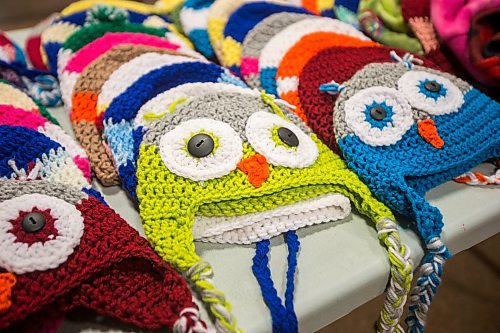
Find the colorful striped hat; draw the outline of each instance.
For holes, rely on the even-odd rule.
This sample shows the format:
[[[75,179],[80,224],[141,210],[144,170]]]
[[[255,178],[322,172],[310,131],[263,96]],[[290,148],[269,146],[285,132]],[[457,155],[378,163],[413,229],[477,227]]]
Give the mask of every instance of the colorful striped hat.
[[[179,14],[180,23],[184,32],[193,43],[196,49],[202,54],[209,59],[215,59],[215,53],[210,42],[207,29],[208,19],[208,13],[212,4],[213,4],[214,0],[186,0],[183,4]]]
[[[222,42],[222,52],[219,58],[221,64],[227,67],[238,75],[240,75],[240,69],[242,53],[242,44],[246,36],[253,27],[264,19],[273,14],[287,12],[305,14],[311,13],[300,7],[276,4],[271,2],[261,1],[256,1],[243,4],[231,14],[224,28],[224,38]]]
[[[344,34],[356,37],[362,40],[369,40],[366,36],[348,24],[338,20],[329,18],[318,17],[299,21],[289,26],[274,36],[266,45],[262,51],[259,61],[259,71],[262,88],[269,94],[277,95],[276,78],[276,74],[280,63],[288,50],[295,44],[305,35],[316,32],[335,32],[340,34]]]
[[[411,282],[411,263],[407,248],[401,244],[391,212],[372,197],[368,190],[340,158],[323,145],[289,109],[280,107],[266,94],[217,93],[198,96],[176,105],[174,110],[152,124],[140,144],[137,168],[139,209],[147,237],[157,252],[166,260],[184,272],[200,293],[207,298],[215,293],[222,295],[211,282],[212,268],[195,253],[194,240],[209,242],[243,244],[258,243],[253,269],[273,317],[273,328],[296,333],[297,325],[293,309],[293,283],[298,243],[294,230],[309,225],[338,220],[349,214],[349,198],[361,214],[366,215],[375,222],[384,243],[398,253],[395,258],[399,266],[392,271],[393,279],[390,286],[389,308],[399,315]],[[269,245],[268,239],[285,232],[290,255],[286,306],[282,304],[274,289],[267,264]],[[229,307],[223,296],[214,300],[209,299],[211,310],[218,318],[217,323],[230,332],[238,331],[236,321],[220,307]],[[382,320],[391,322],[394,314],[385,312]],[[280,135],[284,130],[289,133],[287,137]]]
[[[450,74],[416,64],[422,62],[410,55],[401,56],[391,51],[391,56],[396,62],[390,60],[388,48],[385,60],[378,59],[382,48],[359,50],[357,58],[350,49],[349,58],[339,57],[339,53],[326,57],[327,51],[323,51],[321,62],[335,63],[338,76],[352,76],[343,81],[330,76],[319,88],[321,94],[333,93],[337,95],[335,103],[330,104],[330,113],[333,108],[333,128],[338,145],[349,165],[370,188],[377,197],[395,211],[412,221],[427,250],[418,274],[418,278],[410,299],[410,311],[407,321],[409,332],[423,332],[429,307],[441,280],[443,265],[451,255],[442,239],[443,217],[440,211],[425,199],[426,192],[444,182],[450,180],[489,158],[500,156],[500,105],[465,82]],[[315,69],[321,72],[326,66]]]
[[[206,325],[199,317],[199,313],[187,284],[179,274],[157,256],[142,237],[117,214],[103,202],[98,192],[85,190],[67,185],[39,180],[0,180],[0,284],[2,291],[0,302],[0,329],[7,329],[14,332],[30,332],[39,331],[48,323],[57,331],[57,322],[67,312],[75,308],[86,308],[140,328],[150,330],[166,327],[176,332],[208,332]]]
[[[364,40],[344,34],[340,34],[333,32],[319,32],[309,34],[304,36],[294,45],[287,52],[280,63],[276,75],[277,92],[280,98],[295,106],[294,112],[304,121],[307,122],[307,118],[301,106],[298,93],[298,89],[300,81],[300,75],[303,68],[311,58],[324,49],[332,47],[353,47],[376,46],[378,44],[369,40]]]
[[[106,186],[119,184],[119,177],[115,167],[113,158],[109,155],[109,151],[102,141],[102,124],[105,108],[99,105],[99,99],[104,90],[112,90],[105,87],[115,72],[120,71],[124,64],[144,54],[178,54],[171,49],[170,44],[163,43],[163,48],[141,45],[118,45],[103,54],[84,69],[76,82],[73,90],[71,120],[75,135],[89,155],[92,167],[98,179]],[[136,71],[145,73],[147,66],[156,64],[151,62],[143,66],[133,67]],[[122,93],[115,83],[112,88],[116,95]],[[125,82],[122,77],[119,82]]]
[[[311,15],[284,12],[273,14],[259,22],[246,36],[242,44],[241,61],[241,76],[249,86],[256,88],[260,88],[259,65],[259,60],[262,50],[269,41],[272,38],[279,32],[292,24],[305,19],[312,18]]]

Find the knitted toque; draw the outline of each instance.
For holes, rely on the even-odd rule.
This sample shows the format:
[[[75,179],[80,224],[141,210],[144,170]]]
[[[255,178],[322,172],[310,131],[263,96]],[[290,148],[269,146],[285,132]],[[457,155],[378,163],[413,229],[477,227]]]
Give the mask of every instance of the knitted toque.
[[[61,50],[59,57],[59,64],[60,72],[59,77],[61,84],[61,90],[66,104],[69,105],[73,87],[79,75],[85,67],[114,46],[125,44],[135,45],[136,44],[167,48],[174,50],[180,50],[182,49],[180,45],[159,37],[155,33],[162,35],[161,30],[146,31],[152,29],[147,27],[145,33],[136,33],[146,29],[141,26],[135,26],[134,28],[126,27],[117,28],[116,24],[108,27],[115,31],[123,30],[120,32],[107,32],[102,31],[103,37],[97,36],[87,44],[76,50],[72,48],[70,42],[73,40],[70,38]],[[81,29],[77,34],[83,31],[84,36],[92,35],[92,30],[85,35],[86,29]],[[182,50],[184,52],[193,53],[193,51]],[[131,32],[126,32],[129,30],[138,30]],[[91,26],[89,29],[96,28]]]
[[[45,107],[34,100],[24,92],[14,86],[8,82],[0,80],[0,105],[10,105],[17,108],[23,109],[27,111],[39,114],[53,123],[58,125],[57,120],[49,113]]]
[[[242,50],[242,44],[247,34],[253,27],[264,19],[273,14],[287,12],[305,14],[312,14],[302,8],[294,6],[287,6],[264,1],[257,1],[248,3],[242,5],[230,15],[223,32],[224,36],[222,43],[222,52],[219,58],[221,64],[227,67],[238,75],[240,75],[239,71],[241,62]]]
[[[91,181],[90,176],[90,170],[88,158],[83,149],[60,127],[50,122],[45,118],[38,114],[27,110],[17,108],[10,105],[2,105],[0,107],[0,125],[20,126],[35,130],[43,134],[49,138],[59,143],[68,153],[77,167],[79,168],[89,183]]]
[[[411,58],[406,56],[397,63],[371,63],[362,68],[348,81],[341,84],[333,113],[333,125],[338,143],[348,164],[370,188],[376,196],[394,210],[412,220],[427,250],[410,301],[410,313],[407,320],[410,333],[423,332],[429,306],[440,283],[443,265],[451,255],[441,238],[443,219],[440,211],[425,199],[426,192],[442,183],[455,177],[486,160],[500,155],[500,105],[465,82],[449,74],[421,66],[414,65]]]
[[[391,0],[387,1],[375,0],[360,0],[358,10],[358,18],[363,31],[374,40],[391,47],[400,48],[415,53],[423,54],[422,46],[417,38],[411,35],[411,31],[403,17],[401,6],[401,0]]]
[[[347,35],[330,32],[319,32],[306,35],[299,40],[295,45],[288,50],[279,65],[276,77],[277,91],[280,98],[295,106],[294,112],[304,121],[307,122],[307,118],[304,113],[299,100],[298,91],[300,76],[303,68],[312,57],[322,50],[332,47],[354,47],[377,46],[377,43],[367,40],[363,40]]]
[[[135,198],[135,192],[137,184],[136,171],[137,148],[142,140],[142,129],[134,130],[134,120],[139,110],[144,104],[158,95],[182,84],[196,82],[203,82],[224,83],[244,87],[244,84],[227,70],[214,64],[195,61],[191,60],[187,63],[184,59],[182,62],[167,64],[162,67],[145,74],[130,84],[125,91],[114,99],[105,112],[104,119],[104,132],[117,165],[117,169],[121,178],[123,187]],[[138,66],[132,66],[129,71],[123,71],[123,77],[129,76],[132,70]]]
[[[73,308],[82,307],[144,329],[154,329],[166,327],[177,332],[207,332],[205,323],[200,320],[198,311],[188,287],[182,277],[157,256],[142,237],[117,214],[99,199],[99,194],[93,195],[74,187],[45,181],[26,181],[0,180],[0,282],[3,296],[0,300],[0,329],[7,329],[12,332],[36,332],[44,323],[52,321]]]
[[[332,81],[339,82],[343,82],[349,79],[360,69],[366,65],[373,62],[390,62],[391,60],[389,55],[390,49],[383,47],[333,47],[321,51],[310,60],[303,68],[299,78],[299,102],[304,113],[308,120],[308,124],[323,142],[337,153],[339,152],[334,134],[332,123],[332,107],[336,101],[336,96],[320,91],[320,86],[325,83]],[[435,66],[426,61],[425,61],[426,66]],[[401,55],[405,51],[398,51]]]
[[[311,33],[318,32],[334,32],[341,34],[349,35],[364,40],[369,39],[350,25],[335,19],[318,17],[299,21],[289,26],[271,38],[262,51],[259,60],[259,71],[262,88],[269,94],[277,95],[276,86],[276,74],[280,63],[288,50],[304,36]]]
[[[270,281],[271,290],[264,288],[263,281],[270,279],[262,265],[269,249],[267,239],[285,232],[292,257],[297,255],[288,239],[297,239],[293,230],[309,225],[335,220],[348,213],[348,208],[341,203],[347,196],[359,211],[375,222],[382,241],[391,248],[392,258],[398,262],[391,270],[390,296],[382,320],[384,324],[395,325],[392,320],[400,315],[411,280],[411,262],[407,248],[401,244],[391,212],[372,197],[367,188],[337,155],[324,146],[290,110],[281,108],[266,95],[254,96],[230,93],[200,95],[178,105],[175,110],[151,125],[140,146],[137,168],[139,209],[146,234],[153,247],[164,259],[183,271],[218,317],[218,325],[226,331],[237,332],[237,327],[231,316],[220,312],[221,306],[229,307],[222,293],[216,290],[211,280],[212,270],[195,252],[194,240],[228,243],[258,243],[253,270],[261,285],[263,295],[270,308],[276,304],[269,293],[277,294]],[[212,151],[198,156],[197,149],[189,144],[196,135],[207,135]],[[298,141],[297,147],[283,142],[277,131],[281,128],[289,129]],[[273,316],[273,327],[294,327],[292,317]],[[283,308],[283,312],[293,313],[293,300],[287,297],[287,310],[278,298],[277,308]],[[287,293],[293,295],[293,268],[290,283]],[[327,199],[340,197],[342,201]]]
[[[169,19],[165,16],[160,16],[150,10],[146,11],[139,8],[131,9],[137,4],[141,7],[142,3],[129,1],[115,1],[103,0],[92,3],[85,1],[81,1],[71,4],[63,10],[59,17],[54,20],[50,26],[41,33],[40,38],[41,42],[40,55],[48,68],[55,74],[57,70],[57,59],[59,50],[69,37],[84,26],[91,24],[108,22],[121,23],[127,22],[139,24],[146,26],[160,28],[169,28]],[[81,7],[75,11],[76,7]]]
[[[88,181],[65,149],[57,142],[52,140],[44,134],[30,128],[18,126],[12,126],[0,125],[0,177],[3,178],[27,180],[34,179],[41,179],[73,186],[82,187],[89,187]]]
[[[44,62],[41,51],[42,47],[41,42],[41,36],[43,32],[51,26],[58,16],[57,12],[52,14],[45,18],[29,30],[29,34],[25,42],[25,49],[26,55],[30,62],[33,67],[37,69],[42,70],[48,71],[48,67]]]
[[[326,17],[333,17],[333,10],[334,4],[337,2],[334,0],[301,0],[301,4],[304,8],[313,13],[317,15],[325,16]]]
[[[214,0],[186,0],[183,4],[179,14],[182,28],[185,33],[193,43],[196,49],[207,58],[211,59],[215,59],[215,54],[210,42],[207,29],[208,13],[212,4],[213,4]]]
[[[169,47],[165,48],[137,45],[120,45],[114,47],[99,57],[83,70],[77,80],[73,91],[71,120],[75,135],[89,155],[92,167],[98,179],[106,186],[118,184],[119,178],[115,168],[114,163],[102,141],[102,119],[104,115],[104,108],[98,108],[98,100],[104,86],[108,79],[127,62],[146,53],[154,52],[158,55],[165,54],[175,54]],[[143,71],[143,67],[135,67],[136,71]]]
[[[7,63],[14,63],[18,64],[22,66],[26,66],[26,61],[25,56],[23,50],[4,33],[5,32],[0,31],[0,60]]]
[[[304,19],[311,18],[313,17],[310,15],[284,12],[286,13],[278,13],[268,16],[253,27],[245,37],[242,45],[241,58],[241,65],[240,72],[241,76],[249,86],[256,88],[260,88],[259,66],[259,60],[262,50],[271,38],[273,38],[276,34],[290,25]]]
[[[454,55],[465,69],[473,78],[486,86],[497,88],[500,86],[498,78],[499,74],[493,75],[487,71],[482,70],[481,66],[477,61],[478,58],[483,59],[482,53],[487,54],[484,58],[492,58],[482,65],[486,68],[490,67],[498,69],[499,57],[493,46],[493,52],[489,52],[485,49],[476,51],[470,45],[471,40],[486,38],[493,35],[495,31],[495,26],[498,22],[498,13],[495,17],[494,13],[497,12],[500,5],[500,1],[496,0],[489,1],[479,0],[465,2],[452,0],[454,1],[437,1],[431,2],[431,17],[438,34],[442,41],[450,48]],[[492,21],[480,36],[476,24],[472,25],[475,21],[475,17],[486,17],[493,14]],[[484,45],[480,41],[479,45]]]

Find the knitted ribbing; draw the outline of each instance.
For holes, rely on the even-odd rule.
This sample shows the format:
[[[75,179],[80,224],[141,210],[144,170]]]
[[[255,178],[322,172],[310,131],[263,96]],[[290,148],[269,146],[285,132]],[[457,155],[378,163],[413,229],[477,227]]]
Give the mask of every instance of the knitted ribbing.
[[[59,59],[60,68],[62,69],[59,75],[61,90],[65,104],[70,105],[70,99],[74,85],[78,77],[82,70],[101,55],[115,46],[127,44],[132,45],[146,45],[154,47],[168,48],[174,50],[179,50],[180,46],[165,39],[140,33],[108,33],[101,37],[94,40],[73,54],[61,51]],[[63,65],[64,59],[68,60],[65,66]]]
[[[135,174],[136,153],[134,153],[134,119],[142,105],[157,95],[181,84],[192,82],[221,82],[244,86],[244,84],[226,70],[216,65],[202,62],[184,62],[165,66],[154,70],[142,76],[129,87],[120,95],[112,101],[104,116],[104,131],[118,168],[119,173],[123,183],[123,187],[135,198],[135,191],[137,182]],[[137,129],[137,138],[141,137],[142,129]]]
[[[193,240],[193,226],[197,217],[226,218],[230,216],[239,216],[243,218],[250,214],[257,216],[273,209],[298,203],[309,198],[315,198],[328,193],[339,193],[351,199],[358,211],[379,223],[393,218],[389,210],[373,198],[368,190],[337,156],[312,135],[307,140],[299,131],[309,132],[293,113],[286,109],[280,110],[297,124],[296,134],[300,136],[302,145],[312,140],[318,151],[316,160],[307,166],[297,167],[279,166],[278,156],[261,145],[259,140],[254,141],[253,122],[260,117],[271,117],[273,121],[281,123],[284,119],[274,113],[273,108],[258,98],[236,94],[214,94],[200,96],[178,105],[173,113],[167,114],[151,126],[140,147],[137,170],[138,184],[137,193],[141,215],[147,237],[157,252],[165,259],[184,272],[204,264],[195,252]],[[228,166],[223,173],[213,173],[213,179],[207,178],[201,183],[192,180],[200,175],[189,162],[189,157],[186,153],[187,164],[179,164],[166,156],[184,156],[167,154],[170,148],[182,149],[180,144],[166,139],[173,138],[186,145],[184,135],[188,138],[200,130],[187,129],[174,135],[175,131],[182,131],[183,126],[193,126],[199,119],[208,133],[219,133],[222,127],[209,127],[212,122],[223,122],[231,127],[236,135],[229,141],[223,141],[230,132],[219,138],[219,146],[216,151],[225,151],[223,161],[207,165],[207,171],[219,169],[221,163]],[[243,140],[242,151],[244,160],[257,155],[256,149],[274,164],[268,165],[269,176],[258,188],[251,184],[247,174],[230,165],[237,150],[227,151],[238,140]],[[397,233],[393,226],[381,228],[380,237],[388,242],[396,242],[392,246],[398,251],[391,254],[391,265],[396,268],[391,272],[394,282],[390,282],[390,295],[399,294],[400,290],[393,290],[395,285],[405,281],[407,276],[412,276],[408,250],[398,242]],[[255,240],[267,239],[268,230],[254,230],[262,235]],[[409,289],[409,284],[399,288],[405,292]],[[303,152],[309,157],[314,150],[311,146],[311,151]],[[272,122],[265,119],[265,124],[272,127]],[[206,292],[205,287],[198,285],[202,293]],[[298,159],[305,162],[308,158]]]
[[[214,1],[215,0],[186,0],[183,4],[179,14],[182,28],[185,33],[193,43],[196,49],[206,57],[210,59],[215,58],[215,54],[210,42],[207,29],[208,15],[210,8]]]
[[[390,50],[385,48],[367,47],[358,48],[350,47],[339,48],[335,47],[321,51],[308,62],[302,70],[299,80],[299,96],[300,104],[308,120],[308,124],[323,142],[336,152],[339,152],[333,129],[332,108],[337,97],[318,90],[320,85],[331,81],[341,83],[347,80],[351,77],[360,69],[364,66],[372,62],[386,62],[390,61],[388,54]],[[436,66],[424,61],[427,66]],[[398,51],[400,55],[405,51]],[[336,64],[334,67],[330,64]]]
[[[241,65],[241,76],[249,86],[260,88],[259,67],[259,58],[262,50],[269,40],[280,31],[292,24],[307,18],[311,18],[311,15],[291,13],[276,13],[264,19],[248,32],[242,44]]]
[[[305,14],[310,13],[302,8],[293,6],[287,6],[261,1],[257,1],[244,4],[231,14],[224,28],[224,39],[222,42],[222,52],[220,60],[222,64],[235,71],[239,76],[239,67],[241,63],[242,45],[245,37],[252,28],[261,21],[273,14],[283,12],[298,13]]]
[[[145,240],[116,213],[96,198],[88,195],[74,187],[42,181],[4,181],[0,181],[1,228],[2,234],[0,266],[15,274],[16,283],[12,290],[12,303],[8,312],[3,314],[0,328],[4,329],[11,325],[12,331],[34,331],[47,322],[76,307],[83,307],[144,329],[156,329],[165,326],[170,329],[178,325],[181,316],[191,317],[185,311],[197,312],[190,292],[184,280],[152,251]],[[4,237],[14,234],[17,241],[27,243],[28,239],[19,224],[26,212],[43,211],[47,221],[43,230],[30,236],[29,242],[38,244],[41,252],[33,257],[27,257],[29,249],[9,247],[13,237]],[[14,226],[9,233],[5,229]],[[13,258],[27,258],[22,261]],[[31,320],[21,321],[29,316]],[[201,325],[205,326],[204,322],[197,321]],[[55,279],[60,283],[54,284]]]
[[[84,69],[75,84],[72,100],[72,108],[71,119],[76,138],[78,139],[88,154],[93,170],[100,181],[105,185],[111,185],[119,183],[119,178],[114,166],[114,163],[108,154],[106,149],[102,142],[102,115],[97,108],[98,97],[104,84],[115,71],[123,64],[145,53],[152,52],[156,52],[159,54],[170,54],[174,52],[169,49],[139,45],[121,45],[113,47],[110,51],[105,53]]]
[[[299,100],[298,91],[300,76],[302,69],[312,57],[322,50],[331,47],[352,47],[375,46],[379,44],[371,41],[363,40],[353,37],[347,35],[330,32],[319,32],[306,35],[303,37],[292,47],[286,53],[279,65],[276,77],[277,91],[280,98],[295,106],[295,113],[303,120],[307,122],[307,118],[303,110]]]
[[[373,63],[358,71],[344,86],[335,104],[333,121],[338,143],[349,165],[368,185],[376,196],[396,211],[412,220],[428,251],[423,260],[416,286],[412,292],[408,322],[411,332],[423,332],[429,306],[440,283],[443,263],[451,256],[440,237],[443,224],[443,217],[438,209],[425,200],[424,195],[430,189],[468,170],[481,162],[500,154],[500,105],[461,80],[449,74],[416,65],[408,67],[401,63],[380,64]],[[386,110],[392,126],[388,127],[371,120],[367,114],[355,119],[356,112],[363,112],[363,106],[368,107],[377,103]],[[439,147],[432,144],[419,129],[420,122],[430,122],[444,144]],[[427,94],[420,86],[429,79],[441,86],[441,93],[437,96]],[[383,125],[375,130],[369,128],[377,125]],[[364,130],[360,127],[364,121],[367,125]],[[411,121],[408,128],[404,119]],[[376,138],[371,133],[380,131]]]
[[[304,36],[314,32],[335,32],[341,34],[346,34],[364,40],[369,39],[350,25],[335,19],[325,18],[312,18],[294,23],[281,31],[272,38],[266,45],[262,51],[259,60],[259,71],[261,84],[265,91],[271,94],[277,95],[276,86],[276,76],[277,68],[288,50]]]
[[[0,125],[0,138],[1,142],[0,149],[0,177],[16,179],[36,179],[38,178],[53,182],[57,182],[80,187],[89,186],[88,181],[63,147],[43,134],[29,128],[17,126],[10,126]]]
[[[58,126],[51,123],[46,119],[39,115],[25,110],[13,107],[9,105],[0,105],[0,125],[20,126],[36,130],[41,133],[60,144],[64,147],[75,163],[90,183],[90,170],[88,158],[82,148],[63,130]]]

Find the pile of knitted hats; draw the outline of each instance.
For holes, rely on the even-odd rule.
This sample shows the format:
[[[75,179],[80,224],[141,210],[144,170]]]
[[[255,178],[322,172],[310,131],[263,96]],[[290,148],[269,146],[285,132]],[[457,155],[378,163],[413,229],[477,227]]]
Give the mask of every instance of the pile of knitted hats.
[[[500,105],[448,71],[451,67],[440,47],[427,13],[395,2],[363,1],[326,1],[162,0],[153,6],[121,0],[85,0],[74,3],[40,25],[28,42],[31,62],[58,77],[63,103],[78,143],[65,133],[42,106],[6,82],[0,88],[2,157],[3,212],[5,254],[0,260],[0,328],[33,330],[26,317],[47,318],[41,324],[59,323],[65,311],[82,306],[146,329],[167,326],[177,332],[209,332],[192,301],[186,281],[206,305],[218,332],[241,332],[228,299],[214,284],[212,267],[195,252],[195,241],[229,245],[256,244],[252,270],[271,314],[273,332],[299,332],[294,306],[294,287],[300,244],[296,229],[344,220],[354,209],[369,219],[388,253],[390,273],[384,305],[376,325],[377,332],[404,332],[400,322],[413,277],[410,250],[401,242],[393,211],[411,220],[427,251],[410,298],[409,331],[422,333],[429,305],[440,282],[443,264],[451,255],[441,239],[443,216],[423,198],[428,190],[455,177],[466,183],[499,184],[499,177],[467,172],[478,163],[500,156]],[[104,186],[120,185],[136,203],[150,247],[111,209],[88,183],[93,175]],[[274,287],[268,263],[270,239],[283,234],[288,250],[286,292],[282,301]],[[73,226],[70,245],[58,245],[39,266],[36,259],[27,259],[35,241],[46,247],[60,235],[58,216],[66,209]],[[30,279],[50,279],[74,272],[79,272],[66,289],[36,285],[37,290],[27,290]],[[38,307],[26,311],[26,292],[39,295],[41,289],[55,290]],[[385,21],[380,29],[355,16],[360,8]],[[419,54],[415,56],[387,46],[403,47]],[[19,241],[29,244],[20,250],[11,244]],[[184,276],[185,283],[169,264]],[[136,284],[139,279],[152,282]]]

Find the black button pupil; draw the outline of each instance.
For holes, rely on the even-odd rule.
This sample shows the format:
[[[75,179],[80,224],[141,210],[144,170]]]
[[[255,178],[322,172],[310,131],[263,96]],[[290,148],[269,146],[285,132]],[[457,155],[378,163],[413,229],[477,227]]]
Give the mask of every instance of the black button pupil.
[[[440,91],[441,89],[441,85],[436,82],[432,81],[427,81],[424,85],[425,89],[429,91],[430,92],[435,92],[435,93]]]
[[[386,111],[383,107],[379,106],[375,106],[370,109],[370,113],[371,117],[375,120],[383,120],[386,116]]]
[[[193,156],[199,158],[205,157],[212,153],[214,149],[215,144],[213,139],[209,134],[200,133],[195,135],[189,140],[188,145],[188,152]]]
[[[296,147],[300,144],[298,138],[294,132],[289,129],[285,127],[280,127],[278,130],[278,136],[282,142],[291,147]]]
[[[33,212],[28,214],[24,216],[22,223],[22,227],[24,231],[28,233],[32,233],[36,232],[40,230],[45,226],[46,220],[44,215],[40,213],[36,212]]]

